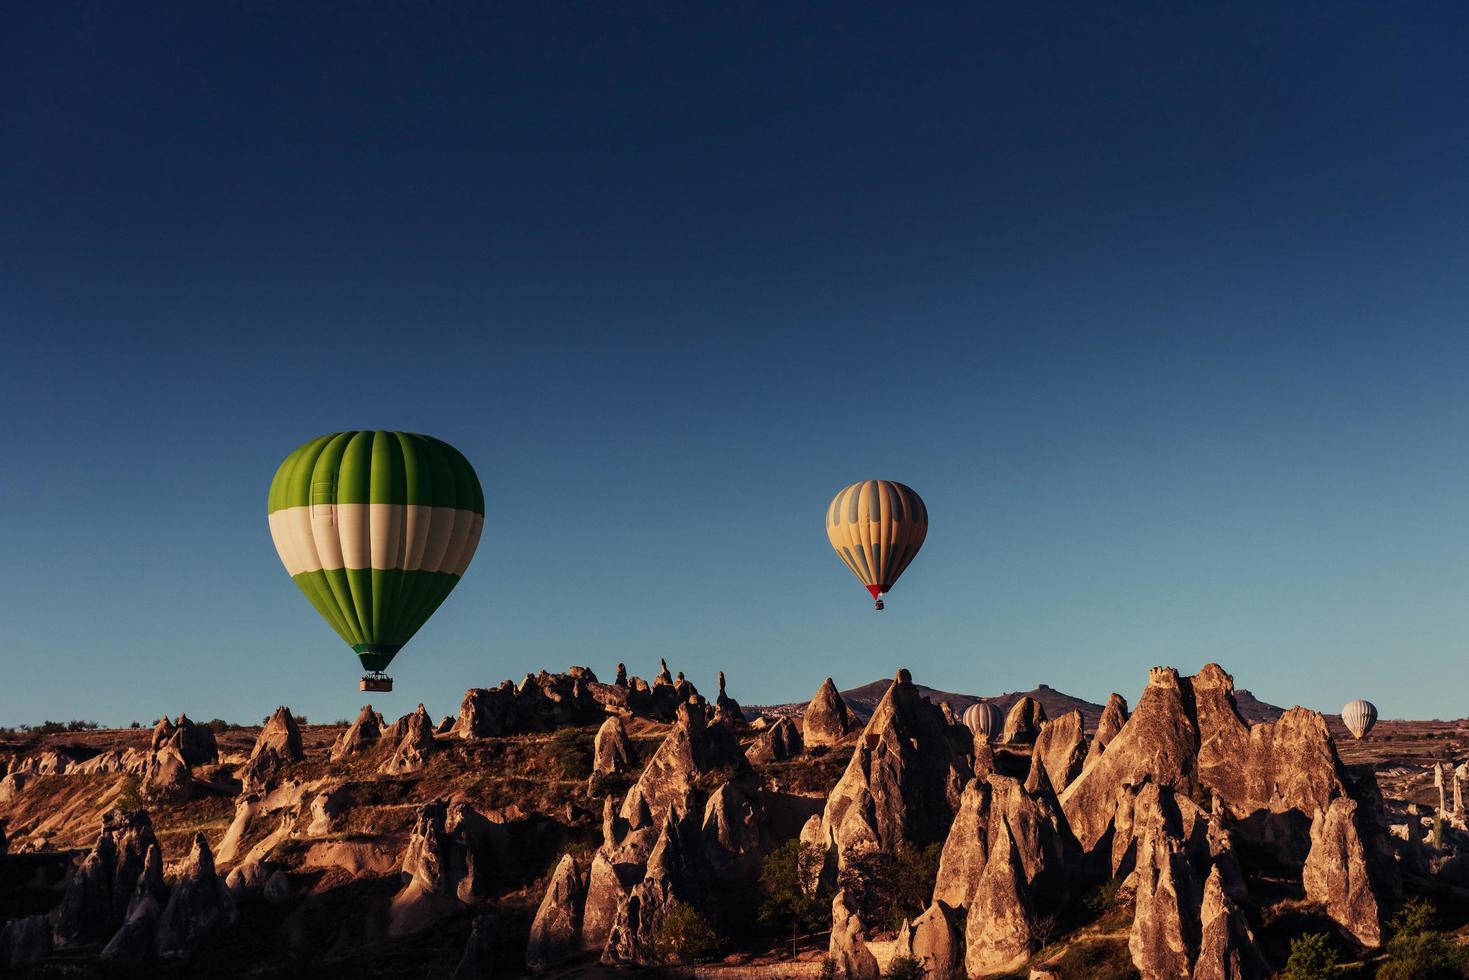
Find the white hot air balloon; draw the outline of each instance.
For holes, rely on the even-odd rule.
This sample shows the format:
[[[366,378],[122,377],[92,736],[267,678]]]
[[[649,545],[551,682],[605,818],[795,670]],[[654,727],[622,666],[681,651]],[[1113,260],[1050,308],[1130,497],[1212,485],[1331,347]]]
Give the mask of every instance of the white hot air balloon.
[[[1004,718],[1000,710],[993,703],[981,701],[972,705],[964,711],[961,720],[975,735],[983,734],[991,739],[997,739],[1003,730]]]
[[[1360,740],[1366,737],[1373,727],[1377,719],[1377,710],[1373,704],[1365,700],[1358,699],[1348,702],[1343,708],[1341,714],[1344,723],[1356,739]]]

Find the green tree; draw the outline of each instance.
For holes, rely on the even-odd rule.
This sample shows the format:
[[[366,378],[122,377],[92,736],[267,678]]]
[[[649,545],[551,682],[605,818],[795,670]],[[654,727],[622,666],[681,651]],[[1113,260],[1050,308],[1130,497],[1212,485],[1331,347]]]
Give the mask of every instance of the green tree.
[[[1289,959],[1282,974],[1283,980],[1325,980],[1333,976],[1339,958],[1329,936],[1323,933],[1310,933],[1291,940]]]
[[[654,951],[663,962],[675,964],[685,964],[707,962],[719,953],[720,939],[707,918],[691,906],[675,900],[654,934]]]
[[[789,926],[793,949],[798,938],[802,935],[818,931],[825,927],[830,917],[831,895],[829,890],[820,887],[819,880],[826,859],[825,850],[821,846],[791,839],[764,858],[761,874],[762,902],[759,911],[759,919],[769,927]]]
[[[137,777],[132,775],[127,775],[122,780],[120,786],[120,794],[116,804],[119,809],[126,810],[136,810],[144,808],[144,802],[141,796],[140,783]]]
[[[1376,974],[1378,980],[1446,980],[1463,977],[1469,964],[1469,953],[1449,936],[1436,928],[1436,910],[1430,901],[1421,898],[1408,901],[1390,923],[1393,934],[1386,947],[1387,958]]]
[[[918,960],[905,956],[894,956],[889,963],[888,967],[884,974],[885,980],[924,980],[925,970]]]

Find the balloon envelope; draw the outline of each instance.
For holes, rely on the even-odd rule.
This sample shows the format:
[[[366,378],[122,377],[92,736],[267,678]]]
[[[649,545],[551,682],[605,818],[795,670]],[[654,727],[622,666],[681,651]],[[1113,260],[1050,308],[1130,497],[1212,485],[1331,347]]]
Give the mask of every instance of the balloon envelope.
[[[483,526],[484,500],[480,484],[469,462],[449,444],[424,435],[382,431],[347,431],[322,436],[299,447],[278,468],[268,494],[268,520],[275,546],[287,572],[321,615],[358,655],[365,669],[380,672],[435,611],[462,577],[477,547]]]
[[[926,507],[917,493],[903,484],[882,480],[870,480],[852,484],[838,493],[827,508],[826,525],[829,541],[839,557],[876,598],[889,590],[917,554],[926,537],[928,522]]]
[[[962,722],[976,735],[981,734],[996,740],[1003,729],[1003,716],[998,707],[989,702],[979,702],[966,709],[961,718]]]
[[[1342,718],[1344,723],[1356,739],[1362,739],[1370,732],[1377,719],[1377,710],[1371,702],[1359,699],[1348,702],[1342,709]]]

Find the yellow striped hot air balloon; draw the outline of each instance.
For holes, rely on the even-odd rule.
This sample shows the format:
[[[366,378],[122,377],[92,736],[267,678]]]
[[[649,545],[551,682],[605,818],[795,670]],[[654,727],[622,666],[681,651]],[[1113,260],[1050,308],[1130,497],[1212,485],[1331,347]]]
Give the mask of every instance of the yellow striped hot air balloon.
[[[883,480],[869,480],[852,484],[840,491],[828,507],[826,525],[829,541],[839,557],[872,594],[877,611],[884,608],[883,598],[916,555],[925,540],[928,524],[927,508],[917,493],[901,483]]]

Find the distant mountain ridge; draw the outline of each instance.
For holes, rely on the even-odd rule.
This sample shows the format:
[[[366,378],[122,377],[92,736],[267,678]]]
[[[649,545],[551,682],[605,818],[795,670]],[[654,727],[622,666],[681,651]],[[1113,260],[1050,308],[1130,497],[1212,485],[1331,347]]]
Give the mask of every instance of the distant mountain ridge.
[[[991,696],[964,694],[945,691],[917,684],[918,690],[934,704],[947,702],[956,715],[960,715],[970,706],[981,701],[990,701],[1006,713],[1020,698],[1028,696],[1040,703],[1048,718],[1055,718],[1074,710],[1081,710],[1086,729],[1094,729],[1100,718],[1104,706],[1057,690],[1044,683],[1029,691],[1011,692]],[[871,715],[893,681],[888,677],[840,692],[849,709],[865,720]],[[1236,702],[1242,717],[1250,724],[1277,720],[1285,710],[1259,700],[1248,690],[1240,689],[1235,692]],[[749,706],[748,710],[780,715],[801,715],[807,706],[806,701],[770,706]]]

